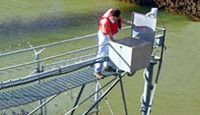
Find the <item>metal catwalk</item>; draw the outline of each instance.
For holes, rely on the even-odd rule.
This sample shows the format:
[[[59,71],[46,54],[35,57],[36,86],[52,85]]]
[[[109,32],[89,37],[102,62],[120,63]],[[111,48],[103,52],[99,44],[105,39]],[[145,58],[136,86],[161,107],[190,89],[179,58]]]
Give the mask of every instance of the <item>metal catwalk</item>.
[[[58,76],[56,78],[43,82],[29,86],[28,86],[24,88],[20,88],[10,91],[4,92],[0,92],[0,109],[4,109],[8,108],[25,104],[45,98],[53,95],[58,94],[65,91],[70,90],[77,87],[93,82],[98,80],[93,74],[94,68],[93,68],[89,66],[73,72]],[[113,71],[104,71],[103,74],[105,77],[117,74]]]
[[[84,115],[88,114],[95,107],[97,107],[97,114],[98,112],[98,103],[119,83],[120,85],[124,108],[126,115],[128,115],[122,79],[120,79],[128,73],[128,75],[133,75],[136,71],[127,72],[127,71],[118,68],[109,70],[102,73],[105,77],[109,77],[114,76],[114,78],[105,85],[101,87],[97,85],[94,93],[81,102],[79,102],[79,98],[80,99],[85,86],[85,85],[99,80],[93,74],[94,70],[93,66],[95,63],[107,61],[109,55],[101,57],[96,58],[96,50],[99,46],[98,45],[92,46],[85,46],[82,48],[71,51],[68,52],[47,57],[47,58],[40,59],[40,53],[46,48],[52,46],[61,44],[66,43],[72,44],[72,42],[77,42],[77,40],[86,40],[88,43],[87,39],[96,36],[96,34],[89,35],[72,39],[45,45],[45,46],[32,47],[28,49],[2,54],[0,54],[0,57],[5,57],[9,55],[15,55],[20,53],[34,50],[35,56],[35,60],[30,62],[3,68],[0,68],[0,74],[4,73],[6,77],[11,78],[9,79],[0,81],[0,111],[3,110],[14,107],[27,104],[32,102],[39,101],[39,105],[35,109],[25,113],[24,115],[31,115],[37,111],[41,110],[40,114],[43,115],[42,110],[42,106],[43,107],[61,93],[78,87],[82,87],[81,88],[72,109],[68,111],[65,115],[69,114],[73,115],[76,109],[83,103],[93,96],[96,95],[94,102],[83,114]],[[158,81],[162,63],[164,49],[165,29],[161,28],[157,28],[158,34],[155,35],[153,34],[151,46],[152,50],[150,65],[144,72],[144,79],[145,83],[144,90],[143,94],[141,98],[141,111],[142,115],[149,115],[151,110],[155,92]],[[12,78],[11,70],[16,70],[20,74],[24,72],[25,67],[28,74],[29,67],[33,67],[29,69],[33,72],[29,75],[17,75],[16,77]],[[158,63],[158,67],[154,84],[152,83],[153,79],[153,75],[154,67]],[[100,91],[108,85],[110,85],[102,95],[99,94]],[[47,97],[50,99],[42,102],[42,100]],[[119,54],[118,54],[120,59],[125,59]],[[109,44],[103,44],[106,45],[111,45]],[[41,82],[39,81],[45,79]],[[133,34],[135,31],[132,31]]]

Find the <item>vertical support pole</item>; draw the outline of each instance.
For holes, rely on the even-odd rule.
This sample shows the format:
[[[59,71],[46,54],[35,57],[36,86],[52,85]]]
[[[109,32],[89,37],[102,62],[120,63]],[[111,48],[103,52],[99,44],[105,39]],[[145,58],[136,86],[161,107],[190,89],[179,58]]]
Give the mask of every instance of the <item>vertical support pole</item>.
[[[151,111],[154,97],[155,93],[159,78],[162,65],[163,56],[164,50],[165,45],[164,44],[166,31],[163,27],[162,29],[163,33],[163,36],[161,40],[161,50],[159,63],[156,76],[155,80],[155,84],[154,84],[152,93],[151,98],[149,103],[150,107],[148,108],[147,115],[149,115]]]
[[[35,49],[33,49],[35,56],[35,60],[38,61],[37,64],[36,73],[40,73],[42,70],[41,71],[41,66],[39,61],[40,57],[39,58],[40,53],[46,48],[41,49],[43,50],[38,51]],[[41,107],[38,113],[38,115],[43,115],[43,107]],[[42,99],[38,101],[38,104],[39,106],[42,105],[43,101]],[[31,45],[32,44],[28,42],[28,44],[29,44],[32,49],[34,47]],[[41,80],[39,80],[38,83],[41,83]],[[44,108],[45,110],[45,107]],[[45,111],[45,113],[46,113],[46,112]]]
[[[40,63],[38,61],[37,64],[36,72],[39,73],[40,73]],[[38,114],[41,115],[43,115],[43,107],[41,107]],[[39,53],[36,52],[35,54],[36,58],[37,61],[41,58],[39,58]],[[38,101],[39,106],[40,105],[44,102],[43,101],[42,99]],[[38,83],[41,83],[41,80],[39,80]]]
[[[122,81],[121,76],[120,77],[120,84],[122,96],[124,105],[125,115],[128,115],[128,112],[125,98],[125,94]]]
[[[147,115],[147,111],[148,111],[150,105],[149,104],[151,96],[151,92],[153,88],[152,83],[153,75],[154,65],[157,63],[153,62],[150,62],[150,66],[149,67],[145,69],[144,74],[144,78],[145,82],[143,96],[142,94],[141,101],[141,111],[142,115]]]
[[[76,107],[79,101],[83,91],[85,87],[85,86],[84,84],[81,88],[78,96],[73,107],[73,108]],[[75,108],[71,113],[71,115],[73,115],[75,111]]]
[[[47,115],[47,106],[45,104],[43,107],[43,114],[41,115]],[[40,72],[43,71],[44,71],[44,69],[42,65],[38,66],[40,68]],[[44,98],[42,103],[40,105],[45,102],[46,102],[46,98]]]
[[[47,108],[45,104],[44,108],[44,112],[43,115],[47,115]],[[43,101],[46,102],[46,98],[45,97]]]
[[[95,91],[97,92],[95,95],[95,101],[94,99],[95,103],[98,99],[99,97],[99,91],[98,91],[100,87],[98,80],[96,83],[96,87]],[[99,111],[99,104],[97,104],[96,107],[96,115],[98,115]]]

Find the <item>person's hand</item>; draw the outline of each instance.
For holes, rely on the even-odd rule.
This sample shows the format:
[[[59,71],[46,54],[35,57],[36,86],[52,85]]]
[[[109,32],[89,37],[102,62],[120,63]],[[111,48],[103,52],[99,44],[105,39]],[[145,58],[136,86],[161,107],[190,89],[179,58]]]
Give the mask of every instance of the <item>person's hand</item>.
[[[132,25],[132,22],[131,21],[127,21],[128,24],[131,25]]]
[[[112,42],[115,42],[115,40],[112,40]]]
[[[108,40],[111,42],[115,42],[115,40],[113,39]]]
[[[130,21],[123,21],[121,22],[127,25],[132,25],[132,22]]]
[[[108,33],[107,36],[109,40],[110,41],[114,42],[114,39],[111,33]]]

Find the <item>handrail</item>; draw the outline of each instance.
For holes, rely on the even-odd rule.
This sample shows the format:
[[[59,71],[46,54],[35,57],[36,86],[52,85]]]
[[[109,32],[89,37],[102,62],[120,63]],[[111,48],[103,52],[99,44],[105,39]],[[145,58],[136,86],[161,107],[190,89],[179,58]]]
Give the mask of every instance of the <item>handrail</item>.
[[[57,58],[59,57],[68,55],[78,52],[90,49],[97,47],[99,45],[95,45],[93,46],[88,47],[84,48],[83,48],[69,52],[56,55],[42,59],[29,62],[22,64],[17,65],[4,68],[0,68],[0,71],[3,71],[15,68],[24,66],[29,65],[40,62],[52,59]]]
[[[12,80],[8,80],[3,82],[0,82],[0,90],[3,89],[15,86],[17,86],[33,82],[39,80],[44,79],[49,77],[53,77],[53,76],[65,74],[85,67],[90,66],[93,64],[103,61],[105,61],[107,57],[101,56],[103,57],[98,57],[97,59],[97,57],[81,62],[69,65],[64,66],[62,67],[58,67],[51,70],[49,70],[39,73],[34,73],[36,74],[26,76],[21,78],[17,78]]]
[[[38,49],[52,46],[61,44],[74,41],[76,40],[85,39],[91,37],[93,37],[97,35],[97,33],[92,33],[94,34],[90,34],[83,36],[81,36],[65,40],[60,41],[47,44],[43,45],[37,46],[30,48],[19,50],[14,51],[0,54],[0,57],[2,57],[15,54],[29,51],[36,49]],[[125,27],[124,27],[120,30],[123,30],[131,28],[131,26],[127,26]],[[159,27],[155,27],[159,30],[157,31],[164,31],[165,29]]]
[[[65,40],[60,41],[47,44],[39,46],[37,46],[30,48],[19,50],[14,51],[1,54],[0,53],[0,57],[2,57],[10,55],[24,52],[31,51],[31,50],[43,48],[52,46],[61,44],[74,41],[88,38],[93,37],[97,35],[97,33],[92,33],[94,34],[90,34],[83,36],[81,36]],[[122,30],[127,29],[128,29],[132,26],[125,26],[127,27],[123,27]]]

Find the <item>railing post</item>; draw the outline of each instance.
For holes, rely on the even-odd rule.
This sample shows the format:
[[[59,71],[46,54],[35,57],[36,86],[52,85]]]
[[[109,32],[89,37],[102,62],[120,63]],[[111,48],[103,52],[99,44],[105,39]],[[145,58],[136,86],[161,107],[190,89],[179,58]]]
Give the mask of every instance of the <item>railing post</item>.
[[[35,59],[37,62],[36,73],[39,73],[44,70],[40,70],[42,69],[39,61],[40,59],[40,53],[42,53],[42,51],[44,51],[45,48],[43,48],[43,49],[39,51],[38,51],[35,49],[34,48],[28,41],[28,45],[29,44],[31,48],[33,48],[34,53],[35,55]],[[44,110],[42,109],[46,109],[46,107],[41,107],[39,111],[38,112],[39,115],[45,115],[46,114],[46,110]],[[46,100],[42,99],[38,101],[38,104],[39,106],[43,104],[42,103]],[[41,83],[42,81],[43,80],[39,80],[38,83]],[[44,111],[44,113],[42,112]]]

